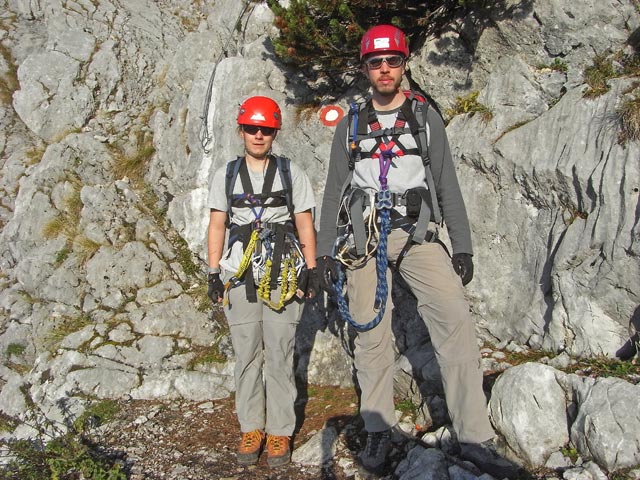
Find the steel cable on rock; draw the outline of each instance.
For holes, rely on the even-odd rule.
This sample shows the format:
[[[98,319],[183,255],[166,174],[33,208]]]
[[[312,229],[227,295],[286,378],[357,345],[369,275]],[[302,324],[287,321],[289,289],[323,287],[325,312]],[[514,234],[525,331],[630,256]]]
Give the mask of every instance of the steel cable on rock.
[[[214,64],[214,66],[210,76],[203,106],[203,112],[201,116],[201,126],[199,134],[199,139],[202,147],[205,154],[209,154],[211,151],[209,147],[211,143],[212,139],[209,133],[208,113],[212,96],[214,78],[218,65],[227,54],[228,48],[233,38],[233,30],[231,30],[227,40],[223,47],[221,52]],[[244,2],[244,6],[233,25],[234,30],[251,5],[251,10],[255,9],[255,4],[249,0]]]

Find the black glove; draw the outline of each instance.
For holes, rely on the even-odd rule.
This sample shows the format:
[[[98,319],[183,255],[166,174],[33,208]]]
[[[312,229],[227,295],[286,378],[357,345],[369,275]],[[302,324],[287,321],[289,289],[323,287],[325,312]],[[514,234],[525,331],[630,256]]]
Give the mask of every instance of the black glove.
[[[467,253],[457,253],[452,255],[452,264],[455,271],[461,278],[463,286],[468,284],[472,280],[474,267],[473,266],[472,255]]]
[[[337,281],[339,268],[338,262],[333,258],[329,256],[325,256],[317,258],[317,271],[319,287],[328,292],[333,294],[334,288],[333,284]]]
[[[320,291],[318,273],[316,267],[309,269],[304,269],[301,273],[298,283],[298,288],[302,293],[302,297],[305,298],[313,299],[317,294]]]
[[[224,292],[224,285],[220,278],[220,273],[210,273],[208,276],[208,296],[214,303],[218,303],[223,296]]]

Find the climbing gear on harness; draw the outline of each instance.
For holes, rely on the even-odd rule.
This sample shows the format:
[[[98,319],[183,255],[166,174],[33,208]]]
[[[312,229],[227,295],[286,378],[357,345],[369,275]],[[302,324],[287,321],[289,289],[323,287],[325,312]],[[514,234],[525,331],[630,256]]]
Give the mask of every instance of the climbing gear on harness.
[[[395,51],[402,53],[405,57],[409,57],[409,49],[406,37],[403,31],[392,25],[378,25],[369,29],[363,36],[361,41],[360,56],[361,61],[365,55],[373,53]]]
[[[225,290],[224,285],[220,278],[220,272],[216,273],[212,273],[208,274],[208,297],[213,301],[211,302],[217,303],[219,298],[223,297]]]
[[[259,298],[272,309],[279,310],[296,294],[298,277],[305,264],[292,219],[294,210],[292,198],[292,183],[289,158],[270,155],[261,194],[254,193],[245,159],[240,157],[228,163],[225,185],[225,190],[228,200],[229,249],[236,242],[241,241],[243,248],[242,259],[237,270],[225,285],[225,292],[244,282],[248,301],[255,302]],[[283,207],[287,207],[290,219],[283,223],[263,222],[262,216],[266,208]],[[238,225],[229,221],[232,216],[232,209],[247,208],[253,213],[254,221],[248,224]],[[283,189],[274,192],[273,188],[276,172],[279,172]],[[238,175],[243,186],[241,194],[234,194],[233,191]],[[277,301],[271,301],[271,293],[280,285],[280,294]],[[228,300],[228,294],[225,298],[225,305]]]
[[[393,222],[392,228],[401,227],[410,234],[408,240],[395,265],[396,270],[412,244],[437,240],[437,232],[429,231],[429,222],[440,225],[442,220],[437,198],[434,178],[430,167],[429,146],[429,133],[427,121],[427,112],[430,105],[428,98],[411,91],[403,91],[408,100],[400,108],[393,128],[382,128],[370,99],[360,105],[353,103],[350,109],[349,131],[347,137],[348,147],[350,151],[349,174],[342,188],[341,197],[350,196],[349,191],[356,162],[369,158],[374,158],[391,153],[397,156],[410,155],[420,155],[424,168],[426,188],[411,189],[401,194],[391,193],[395,206],[406,205],[408,209],[406,217],[398,219],[395,210],[392,214]],[[371,254],[374,250],[365,247],[366,232],[372,221],[365,222],[361,221],[362,216],[351,208],[348,220],[353,231],[353,240],[358,257],[364,253]],[[406,148],[400,141],[400,136],[409,132],[415,140],[417,148]],[[338,243],[343,244],[350,241],[345,237],[345,229],[338,218]],[[365,139],[375,139],[375,146],[366,151],[361,148],[360,142]],[[344,259],[344,254],[338,248],[337,253]],[[365,118],[368,123],[360,122],[360,118]],[[341,214],[344,218],[344,202]]]
[[[452,257],[452,264],[455,271],[461,278],[463,286],[465,286],[472,280],[473,276],[473,266],[472,255],[467,253],[455,253]]]
[[[281,121],[282,117],[280,108],[276,102],[270,98],[262,96],[253,96],[244,101],[240,107],[237,119],[238,125],[250,125],[273,128],[277,130],[281,129]]]

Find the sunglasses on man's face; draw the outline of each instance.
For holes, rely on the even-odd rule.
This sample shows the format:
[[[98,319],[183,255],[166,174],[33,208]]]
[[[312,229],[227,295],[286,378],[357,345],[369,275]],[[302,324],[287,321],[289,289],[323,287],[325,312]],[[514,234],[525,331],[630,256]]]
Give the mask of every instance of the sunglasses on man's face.
[[[379,57],[375,57],[367,59],[364,62],[369,69],[373,70],[380,69],[382,66],[383,61],[391,68],[397,68],[403,65],[405,60],[403,56],[399,55],[391,55],[393,56]]]
[[[250,135],[256,135],[260,130],[264,136],[274,136],[276,129],[272,127],[268,127],[252,125],[242,125],[242,130],[246,133]]]

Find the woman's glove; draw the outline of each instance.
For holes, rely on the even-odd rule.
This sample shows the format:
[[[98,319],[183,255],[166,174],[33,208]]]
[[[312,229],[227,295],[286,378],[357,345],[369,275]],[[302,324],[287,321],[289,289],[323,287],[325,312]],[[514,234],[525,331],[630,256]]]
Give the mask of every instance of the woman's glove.
[[[304,298],[313,299],[320,291],[317,267],[308,269],[304,269],[301,274],[300,278],[298,282],[298,289],[300,292],[299,297]]]
[[[212,302],[217,303],[222,301],[224,293],[224,285],[220,278],[220,273],[210,273],[208,276],[208,295]]]

